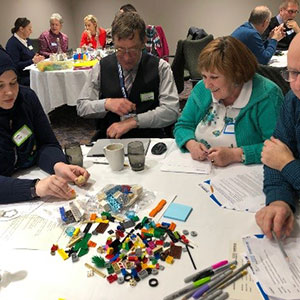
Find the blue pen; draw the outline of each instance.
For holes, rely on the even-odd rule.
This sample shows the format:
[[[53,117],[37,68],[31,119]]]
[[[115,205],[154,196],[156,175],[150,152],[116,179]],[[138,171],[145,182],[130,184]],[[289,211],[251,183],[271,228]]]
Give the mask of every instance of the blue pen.
[[[227,276],[233,273],[233,271],[231,270],[227,270],[229,271],[223,272],[225,273],[221,275],[217,278],[213,280],[208,283],[203,285],[198,289],[196,291],[193,295],[193,298],[196,299],[200,298],[204,293],[210,289],[215,286],[220,282],[224,280]]]

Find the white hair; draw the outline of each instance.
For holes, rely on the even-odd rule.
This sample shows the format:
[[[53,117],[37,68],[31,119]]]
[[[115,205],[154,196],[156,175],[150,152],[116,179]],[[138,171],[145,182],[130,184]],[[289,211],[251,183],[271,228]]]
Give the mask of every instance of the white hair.
[[[63,25],[63,19],[61,15],[57,13],[53,13],[50,18],[50,22],[55,19],[59,21],[61,25],[62,23]]]

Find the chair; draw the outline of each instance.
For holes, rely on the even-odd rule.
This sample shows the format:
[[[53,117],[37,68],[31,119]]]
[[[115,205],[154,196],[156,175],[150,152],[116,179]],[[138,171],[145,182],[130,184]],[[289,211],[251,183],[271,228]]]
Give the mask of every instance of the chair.
[[[169,53],[169,49],[165,34],[161,26],[148,25],[146,29],[146,35],[147,39],[146,44],[146,48],[147,52],[164,59],[168,62]]]
[[[263,76],[269,79],[275,83],[281,88],[283,95],[284,95],[290,90],[290,86],[289,83],[284,80],[280,72],[283,68],[274,67],[260,64],[259,65],[257,72],[258,73]]]
[[[38,53],[40,49],[39,43],[39,39],[38,38],[36,39],[30,39],[31,43],[32,43],[33,51],[36,53]]]
[[[184,86],[184,81],[185,79],[184,74],[184,68],[189,72],[189,79],[192,81],[193,85],[203,78],[199,72],[198,73],[197,67],[198,63],[197,62],[199,55],[206,45],[214,39],[213,35],[209,35],[199,40],[192,40],[188,39],[184,40],[178,40],[175,56],[171,67],[172,69],[176,85],[179,93],[183,92]]]

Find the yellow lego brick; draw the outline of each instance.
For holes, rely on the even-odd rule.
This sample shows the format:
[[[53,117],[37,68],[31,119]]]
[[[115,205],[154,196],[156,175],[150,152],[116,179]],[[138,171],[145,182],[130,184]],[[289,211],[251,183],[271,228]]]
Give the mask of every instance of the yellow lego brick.
[[[114,250],[112,247],[109,247],[107,250],[107,254],[113,254]]]
[[[81,229],[77,227],[74,231],[73,234],[73,236],[77,236],[79,234],[80,230]]]
[[[62,249],[58,249],[57,251],[61,257],[65,260],[69,257],[67,253]]]
[[[165,261],[166,263],[173,264],[174,260],[175,259],[171,256],[167,256],[167,257]]]

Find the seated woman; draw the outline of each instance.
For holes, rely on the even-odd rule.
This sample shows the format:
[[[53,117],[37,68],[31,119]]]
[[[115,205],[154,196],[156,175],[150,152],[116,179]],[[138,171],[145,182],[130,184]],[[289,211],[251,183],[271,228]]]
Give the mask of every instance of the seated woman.
[[[53,196],[64,199],[70,199],[73,194],[68,182],[77,182],[83,178],[75,179],[80,176],[84,177],[85,181],[89,178],[89,174],[85,169],[78,166],[66,164],[65,156],[51,128],[47,118],[35,93],[29,87],[19,86],[17,79],[16,70],[10,57],[3,48],[0,48],[0,156],[0,204],[24,201],[46,196]],[[31,167],[37,165],[43,170],[52,175],[41,179],[24,179],[12,178],[11,176],[15,171]]]
[[[98,22],[96,17],[92,15],[88,15],[84,18],[85,30],[82,34],[81,38],[80,47],[84,46],[96,49],[100,47],[105,49],[106,41],[106,32],[104,28],[98,27]]]
[[[40,35],[39,40],[40,54],[47,58],[53,53],[63,52],[64,53],[68,51],[68,36],[65,34],[61,32],[63,21],[61,15],[57,13],[53,13],[50,18],[50,30],[45,31]]]
[[[177,145],[184,151],[189,151],[194,160],[210,160],[215,166],[226,166],[232,163],[237,163],[241,162],[245,164],[261,163],[261,153],[264,141],[271,137],[275,127],[277,118],[283,99],[282,93],[278,86],[261,75],[256,74],[257,66],[256,58],[244,44],[232,37],[228,36],[215,39],[208,44],[202,51],[198,60],[198,67],[204,79],[194,87],[180,118],[175,125],[174,132]]]
[[[6,45],[6,49],[13,61],[16,67],[19,81],[20,84],[30,86],[30,75],[28,70],[26,71],[22,70],[26,67],[34,63],[35,64],[43,60],[44,57],[34,52],[31,42],[29,37],[32,32],[32,26],[30,21],[26,18],[17,18],[11,31],[13,35],[8,41]]]

